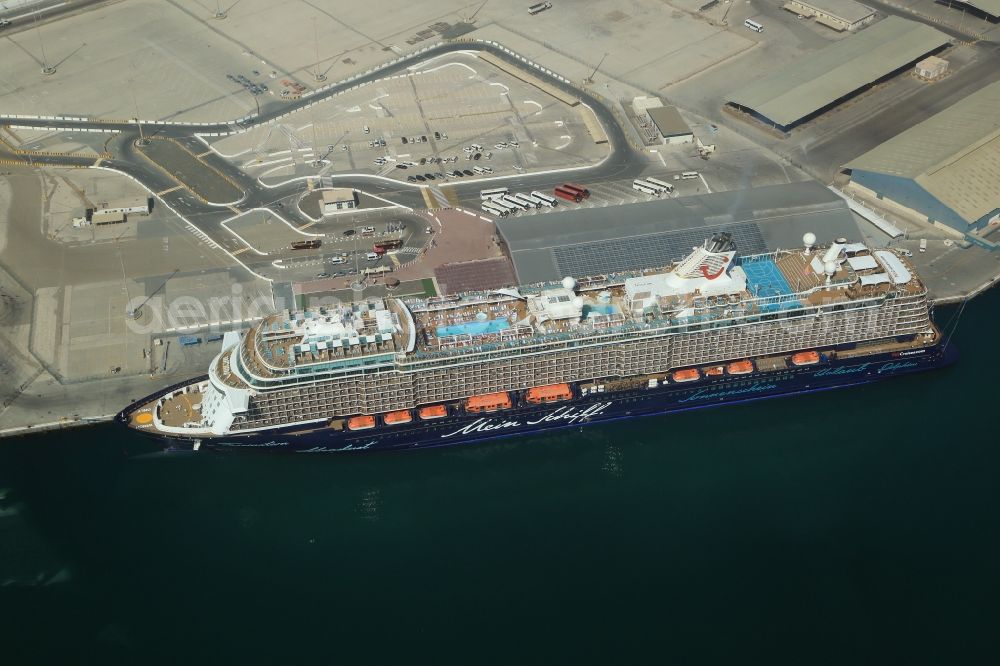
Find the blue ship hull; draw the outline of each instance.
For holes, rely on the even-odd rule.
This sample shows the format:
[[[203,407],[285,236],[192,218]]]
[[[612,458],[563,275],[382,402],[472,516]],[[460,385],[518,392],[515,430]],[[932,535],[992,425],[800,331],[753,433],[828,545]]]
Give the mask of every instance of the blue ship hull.
[[[725,375],[688,382],[585,395],[570,401],[549,405],[517,404],[511,409],[489,414],[455,414],[429,421],[414,420],[408,424],[391,425],[380,424],[372,429],[354,432],[322,426],[309,429],[298,426],[261,432],[199,439],[155,437],[166,450],[175,452],[199,450],[240,451],[284,451],[300,453],[332,453],[392,450],[408,450],[474,443],[504,437],[521,436],[630,418],[635,418],[859,385],[945,366],[957,359],[957,353],[952,345],[835,361],[824,357],[819,364],[736,376]],[[130,409],[119,414],[119,422],[127,423]]]

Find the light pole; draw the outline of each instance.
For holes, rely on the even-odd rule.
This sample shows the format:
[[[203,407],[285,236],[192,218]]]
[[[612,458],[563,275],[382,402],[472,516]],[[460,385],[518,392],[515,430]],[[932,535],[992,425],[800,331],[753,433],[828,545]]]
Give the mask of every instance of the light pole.
[[[605,52],[601,59],[595,67],[591,74],[587,76],[584,80],[584,84],[593,84],[593,77],[597,72],[599,68],[603,63],[606,58],[609,54],[608,52]]]
[[[132,97],[135,111],[135,119],[139,133],[139,139],[135,144],[140,147],[149,145],[149,140],[144,137],[135,95],[131,87],[132,82],[130,79],[130,93]]]
[[[316,53],[316,59],[315,70],[313,74],[315,82],[323,82],[328,78],[320,70],[319,46],[318,43],[318,34],[316,21],[316,17],[313,17],[314,38]]]
[[[34,23],[37,35],[39,40],[42,57],[42,73],[46,75],[51,75],[56,73],[56,66],[48,64],[47,58],[45,53],[43,41],[41,37],[40,28],[38,27],[37,14],[34,17]]]

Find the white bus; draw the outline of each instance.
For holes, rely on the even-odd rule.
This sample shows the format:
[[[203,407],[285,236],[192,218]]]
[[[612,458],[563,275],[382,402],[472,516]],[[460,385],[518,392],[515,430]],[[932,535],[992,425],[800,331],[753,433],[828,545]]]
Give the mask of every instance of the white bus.
[[[759,33],[763,32],[764,28],[761,24],[754,21],[748,18],[744,22],[744,26],[754,31]]]
[[[482,211],[486,213],[497,217],[504,218],[508,216],[509,212],[506,208],[502,208],[494,203],[488,201],[483,203],[481,207]]]
[[[674,188],[672,184],[666,182],[656,178],[652,177],[646,177],[645,181],[659,188],[663,191],[669,194],[673,192]]]
[[[649,195],[657,196],[659,192],[653,185],[642,180],[634,180],[632,185],[633,189]]]
[[[534,198],[542,202],[542,204],[551,207],[557,206],[557,200],[553,197],[538,191],[532,191],[531,194]]]
[[[513,196],[508,195],[498,199],[498,202],[507,203],[516,207],[522,210],[527,210],[532,207],[528,204],[520,201],[514,198]]]
[[[520,206],[508,201],[507,201],[505,197],[500,197],[495,199],[494,199],[488,203],[506,210],[510,213],[514,213],[522,209]]]
[[[519,202],[527,204],[530,208],[540,208],[542,204],[532,196],[524,193],[517,193],[513,195],[512,194],[512,198]]]
[[[509,190],[507,187],[499,187],[501,188],[486,189],[482,190],[480,194],[483,201],[494,199],[508,194]]]
[[[549,2],[541,2],[529,6],[528,10],[530,15],[534,15],[552,7],[552,4]]]
[[[695,179],[699,177],[699,173],[695,171],[687,171],[680,174],[680,179]]]

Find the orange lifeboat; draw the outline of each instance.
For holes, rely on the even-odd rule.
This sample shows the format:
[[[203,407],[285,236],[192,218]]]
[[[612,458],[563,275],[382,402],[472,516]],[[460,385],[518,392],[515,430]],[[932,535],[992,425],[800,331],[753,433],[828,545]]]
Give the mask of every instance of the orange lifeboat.
[[[754,366],[751,360],[742,360],[738,361],[732,362],[727,365],[727,372],[731,375],[738,375],[749,374],[754,371]]]
[[[708,376],[719,376],[724,374],[724,367],[720,365],[721,366],[714,366],[706,369],[705,374]]]
[[[799,366],[813,365],[819,363],[820,359],[819,353],[813,350],[794,354],[791,358],[791,361],[794,365]]]
[[[474,396],[467,399],[465,405],[466,411],[472,413],[487,412],[491,412],[512,407],[511,398],[507,392],[492,393]]]
[[[675,370],[671,375],[672,379],[676,382],[681,382],[679,383],[694,381],[700,379],[700,372],[696,369]]]
[[[365,430],[374,428],[376,424],[375,417],[370,415],[354,416],[350,418],[347,423],[348,429],[353,431],[360,430]]]
[[[412,416],[409,410],[400,410],[387,413],[384,418],[385,425],[394,425],[408,423],[412,421]]]
[[[447,409],[445,405],[431,405],[419,409],[418,412],[419,417],[423,420],[430,420],[439,418],[443,418],[447,416]]]
[[[569,384],[564,383],[530,388],[527,392],[526,397],[527,402],[534,404],[540,404],[568,400],[572,398],[572,392]]]

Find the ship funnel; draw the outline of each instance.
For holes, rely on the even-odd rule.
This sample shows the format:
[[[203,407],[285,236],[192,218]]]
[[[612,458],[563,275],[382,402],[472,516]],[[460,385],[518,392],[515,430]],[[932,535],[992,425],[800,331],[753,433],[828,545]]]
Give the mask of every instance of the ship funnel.
[[[721,232],[713,235],[711,239],[706,242],[705,249],[712,253],[722,253],[730,251],[735,248],[732,239],[732,235],[728,232]]]

